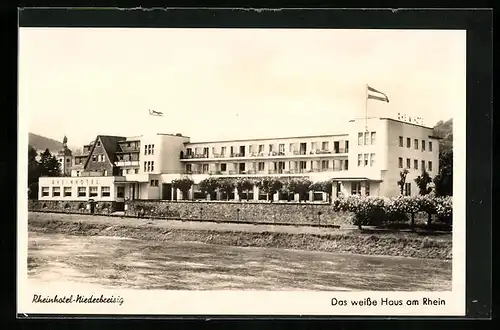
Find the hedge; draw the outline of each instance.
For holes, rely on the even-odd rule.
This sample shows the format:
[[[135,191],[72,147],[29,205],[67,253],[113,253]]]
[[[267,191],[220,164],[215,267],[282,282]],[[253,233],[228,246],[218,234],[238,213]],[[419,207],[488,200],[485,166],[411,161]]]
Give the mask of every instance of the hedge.
[[[452,225],[452,196],[437,197],[421,195],[417,196],[400,196],[396,198],[372,197],[364,197],[353,195],[343,198],[338,198],[333,201],[333,207],[335,211],[345,211],[354,213],[352,222],[360,228],[364,225],[375,226],[396,222],[407,222],[410,215],[412,227],[414,226],[414,215],[420,212],[425,212],[428,216],[428,226],[431,222],[432,215],[436,215],[440,222],[450,225]]]

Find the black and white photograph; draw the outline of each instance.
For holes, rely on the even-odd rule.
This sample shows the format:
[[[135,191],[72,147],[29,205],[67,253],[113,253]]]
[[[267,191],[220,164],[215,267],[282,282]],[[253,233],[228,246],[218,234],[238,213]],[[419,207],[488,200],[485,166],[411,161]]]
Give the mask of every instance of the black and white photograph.
[[[290,310],[297,312],[290,297],[320,293],[326,293],[326,307],[309,313],[342,313],[342,304],[407,308],[416,292],[414,313],[459,301],[450,294],[464,291],[464,210],[460,210],[465,177],[466,35],[464,30],[358,29],[106,28],[19,28],[19,153],[25,154],[24,177],[19,183],[27,218],[17,220],[26,251],[25,278],[21,292],[29,292],[25,305],[46,313],[50,304],[62,299],[79,303],[97,299],[105,304],[57,304],[57,310],[90,308],[95,313],[140,308],[158,296],[173,297],[161,311],[165,313],[244,313],[233,297],[246,297],[247,311],[258,314],[266,310],[276,314],[285,313],[286,304],[272,306],[272,299],[289,299]]]

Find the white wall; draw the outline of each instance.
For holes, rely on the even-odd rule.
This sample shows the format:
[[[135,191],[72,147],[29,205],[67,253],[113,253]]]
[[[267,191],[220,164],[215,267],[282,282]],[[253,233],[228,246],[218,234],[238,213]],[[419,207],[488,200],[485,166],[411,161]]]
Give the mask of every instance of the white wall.
[[[400,172],[406,168],[407,157],[410,159],[410,165],[409,172],[406,179],[406,183],[411,183],[411,195],[418,195],[418,188],[413,180],[422,174],[421,161],[424,160],[426,164],[426,170],[433,179],[438,174],[439,168],[439,140],[428,137],[433,135],[433,129],[398,121],[385,119],[388,126],[388,143],[387,172],[383,174],[384,181],[381,185],[381,194],[389,196],[396,196],[400,194],[399,187],[396,182],[400,179]],[[403,136],[403,147],[399,147],[399,137]],[[422,152],[422,140],[426,141],[426,150]],[[399,168],[399,157],[403,158],[403,168]],[[418,139],[418,149],[414,149],[414,139]],[[428,171],[428,161],[432,161],[432,171]],[[411,140],[411,147],[407,148],[407,140],[408,136]],[[418,169],[414,169],[414,162],[415,158],[418,162]],[[432,141],[432,153],[429,149],[429,142]]]
[[[91,198],[97,201],[111,201],[115,200],[116,193],[115,190],[115,177],[95,177],[67,178],[41,177],[39,180],[39,200],[51,200],[86,201]],[[97,187],[98,196],[94,197],[89,197],[89,187]],[[101,193],[102,191],[102,187],[110,187],[110,197],[103,197]],[[78,187],[85,187],[86,191],[86,197],[78,197]],[[71,187],[71,196],[65,197],[64,194],[64,187]],[[60,196],[53,196],[53,187],[60,187]],[[49,187],[49,196],[42,196],[42,191],[44,187]]]

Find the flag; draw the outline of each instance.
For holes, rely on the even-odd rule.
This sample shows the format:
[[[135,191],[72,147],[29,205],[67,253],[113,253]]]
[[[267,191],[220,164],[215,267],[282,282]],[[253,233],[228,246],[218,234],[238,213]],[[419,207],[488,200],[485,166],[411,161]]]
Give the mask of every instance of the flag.
[[[153,111],[155,110],[149,110],[149,114],[153,116],[163,116],[163,112]]]
[[[389,103],[389,99],[388,99],[387,95],[369,86],[367,86],[368,91],[367,96],[368,99],[372,99],[382,101]]]

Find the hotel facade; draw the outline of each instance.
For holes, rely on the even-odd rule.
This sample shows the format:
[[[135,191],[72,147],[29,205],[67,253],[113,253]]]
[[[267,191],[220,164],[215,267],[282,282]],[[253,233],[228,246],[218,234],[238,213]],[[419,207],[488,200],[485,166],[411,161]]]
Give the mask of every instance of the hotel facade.
[[[188,177],[195,181],[187,198],[204,199],[197,184],[208,177],[257,178],[265,177],[292,178],[306,178],[314,182],[333,180],[332,196],[346,195],[395,196],[400,195],[400,188],[397,183],[403,170],[408,170],[404,191],[406,195],[418,195],[418,189],[414,180],[425,169],[433,178],[439,171],[439,138],[433,135],[432,128],[389,118],[363,118],[349,121],[345,126],[345,132],[329,135],[205,142],[191,142],[190,138],[179,134],[147,134],[136,137],[126,137],[99,135],[90,144],[83,146],[83,155],[73,156],[70,176],[60,177],[40,177],[39,182],[39,200],[98,201],[115,201],[118,209],[127,200],[176,200],[184,198],[179,190],[172,187],[172,180]],[[257,186],[250,195],[252,200],[262,199]],[[277,201],[281,199],[279,193],[271,197]],[[317,194],[311,192],[311,201],[315,200]],[[323,192],[321,200],[328,200]]]

